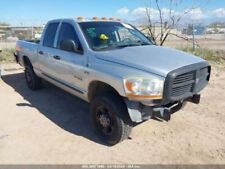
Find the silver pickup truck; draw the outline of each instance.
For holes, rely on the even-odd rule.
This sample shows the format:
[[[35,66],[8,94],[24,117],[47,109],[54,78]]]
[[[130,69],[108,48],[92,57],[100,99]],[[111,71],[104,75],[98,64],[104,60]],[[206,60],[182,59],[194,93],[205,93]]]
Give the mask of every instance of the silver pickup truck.
[[[43,32],[41,40],[36,42],[20,41],[17,42],[15,57],[18,62],[25,67],[25,76],[28,87],[32,90],[40,89],[42,79],[43,79],[90,103],[90,114],[94,129],[101,139],[106,143],[110,145],[114,145],[129,137],[132,127],[153,117],[159,118],[162,120],[169,121],[173,113],[183,108],[186,102],[191,102],[197,104],[200,102],[200,92],[208,83],[210,76],[211,67],[205,60],[174,49],[153,45],[152,41],[131,25],[118,21],[97,20],[93,21],[81,21],[73,19],[60,19],[48,22]]]

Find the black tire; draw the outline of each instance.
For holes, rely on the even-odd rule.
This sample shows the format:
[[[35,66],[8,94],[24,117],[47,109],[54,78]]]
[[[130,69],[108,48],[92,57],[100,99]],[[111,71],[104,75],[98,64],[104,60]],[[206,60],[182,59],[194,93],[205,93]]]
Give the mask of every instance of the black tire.
[[[129,119],[127,109],[125,104],[121,98],[113,94],[104,94],[104,95],[96,97],[91,103],[90,110],[91,114],[91,118],[92,124],[96,132],[100,139],[108,145],[112,146],[128,138],[131,132],[132,128],[132,124]]]
[[[25,68],[25,76],[28,88],[32,90],[37,90],[41,88],[41,80],[35,73],[33,69],[32,65],[28,64],[30,65],[26,65]]]

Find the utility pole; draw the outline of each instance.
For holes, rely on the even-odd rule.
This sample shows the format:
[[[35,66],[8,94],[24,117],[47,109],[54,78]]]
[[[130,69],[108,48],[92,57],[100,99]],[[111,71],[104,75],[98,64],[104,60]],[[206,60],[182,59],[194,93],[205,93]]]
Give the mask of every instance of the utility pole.
[[[31,32],[32,36],[31,34],[31,39],[33,39],[34,35],[34,33],[33,26],[30,28],[32,29]]]
[[[195,31],[193,17],[192,20],[192,32],[193,46],[193,53],[195,50]],[[192,0],[192,9],[194,9],[194,0]]]
[[[193,51],[195,51],[195,33],[194,22],[192,25],[192,32],[193,46]]]

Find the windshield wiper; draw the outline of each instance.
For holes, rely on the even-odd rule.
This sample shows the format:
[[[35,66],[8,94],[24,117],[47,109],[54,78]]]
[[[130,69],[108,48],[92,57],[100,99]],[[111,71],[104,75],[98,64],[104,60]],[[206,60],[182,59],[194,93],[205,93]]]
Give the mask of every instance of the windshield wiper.
[[[117,49],[129,47],[134,46],[140,46],[140,44],[136,44],[138,43],[134,44],[130,44],[116,45],[110,45],[110,46],[97,49],[95,49],[99,51],[104,50],[108,50]]]
[[[141,41],[137,41],[136,44],[137,42],[140,46],[151,45],[151,44]]]
[[[114,47],[118,48],[122,48],[135,46],[139,46],[142,45],[138,43],[135,43],[131,44],[117,45]]]
[[[149,45],[151,45],[143,42],[141,43],[136,42],[138,43],[124,44],[118,45],[114,45],[116,44],[108,46],[96,49],[95,50],[99,51],[110,50],[115,49],[119,49],[129,47],[136,46]]]

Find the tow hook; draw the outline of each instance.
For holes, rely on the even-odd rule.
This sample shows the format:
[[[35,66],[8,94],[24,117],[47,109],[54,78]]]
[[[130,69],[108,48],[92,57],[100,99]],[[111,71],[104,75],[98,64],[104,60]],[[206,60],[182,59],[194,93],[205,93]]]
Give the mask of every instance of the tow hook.
[[[168,122],[169,121],[171,120],[171,114],[170,110],[166,109],[165,109],[162,117],[163,117],[164,120]]]
[[[195,95],[191,98],[188,99],[188,101],[194,103],[195,104],[199,104],[201,99],[201,95],[197,94]]]
[[[153,111],[156,112],[160,112],[160,115],[163,120],[167,121],[167,122],[171,120],[171,108],[161,107],[159,108],[154,108]]]

